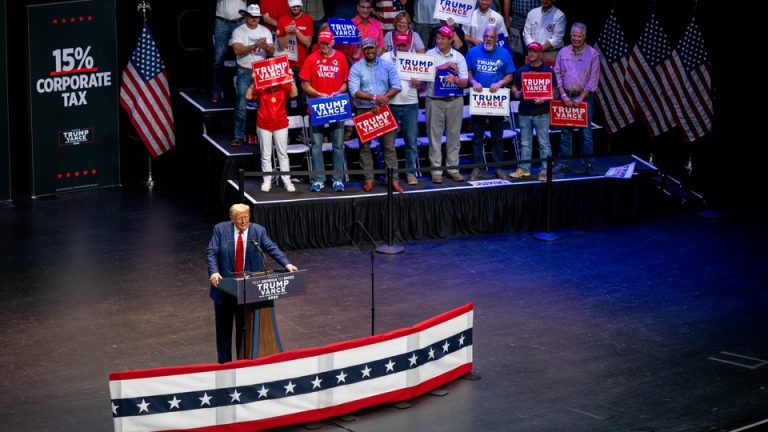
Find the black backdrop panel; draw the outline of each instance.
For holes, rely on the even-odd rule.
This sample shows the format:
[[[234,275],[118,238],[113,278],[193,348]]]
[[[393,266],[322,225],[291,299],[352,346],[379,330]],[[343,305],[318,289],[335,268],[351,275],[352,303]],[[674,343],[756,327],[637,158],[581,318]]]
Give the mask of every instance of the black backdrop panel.
[[[115,1],[86,0],[28,6],[29,49],[28,53],[29,75],[30,139],[32,151],[32,194],[36,196],[83,189],[112,186],[119,183],[118,105],[117,101],[119,77],[116,60]]]
[[[3,17],[0,21],[0,201],[6,201],[11,199],[10,178],[10,153],[8,121],[7,68],[7,57],[6,26],[5,19],[6,15],[6,4],[5,0],[0,0],[0,16]]]

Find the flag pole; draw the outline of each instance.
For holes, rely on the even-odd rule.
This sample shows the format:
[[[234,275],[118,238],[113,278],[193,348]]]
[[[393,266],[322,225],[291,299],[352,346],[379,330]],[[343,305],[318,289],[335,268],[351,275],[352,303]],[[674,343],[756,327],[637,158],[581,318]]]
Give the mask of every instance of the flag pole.
[[[141,0],[137,6],[137,11],[141,12],[143,17],[143,21],[145,24],[147,20],[147,16],[146,14],[148,10],[151,11],[151,5],[145,0]],[[148,154],[148,177],[145,184],[148,189],[152,189],[154,185],[154,181],[152,175],[152,156]]]

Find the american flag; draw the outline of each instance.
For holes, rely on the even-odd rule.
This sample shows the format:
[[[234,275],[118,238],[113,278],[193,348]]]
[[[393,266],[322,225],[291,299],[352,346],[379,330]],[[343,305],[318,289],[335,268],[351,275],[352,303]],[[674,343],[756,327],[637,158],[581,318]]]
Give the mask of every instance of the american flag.
[[[628,63],[628,72],[625,83],[625,87],[632,95],[635,107],[649,128],[651,136],[654,137],[676,126],[674,110],[666,89],[671,87],[670,82],[674,77],[670,57],[672,49],[666,34],[662,28],[654,13],[650,18],[637,43],[631,53]]]
[[[692,142],[702,137],[712,129],[713,107],[711,97],[711,87],[710,64],[701,32],[695,18],[692,18],[683,36],[672,54],[672,63],[675,76],[671,82],[672,86],[669,95],[675,103],[675,118],[684,135],[687,142]]]
[[[213,432],[236,431],[255,431],[335,417],[379,404],[392,403],[417,397],[469,373],[472,369],[473,353],[473,307],[470,303],[407,328],[359,339],[341,342],[323,347],[284,352],[253,360],[244,360],[223,364],[206,364],[112,373],[109,378],[113,422],[115,432],[174,430],[189,430]]]
[[[157,157],[174,146],[175,142],[174,125],[167,74],[156,45],[145,22],[138,41],[128,64],[122,75],[122,81],[120,93],[120,103],[127,112],[131,121],[151,155]]]
[[[624,86],[627,69],[629,46],[626,41],[625,35],[619,24],[612,9],[595,47],[601,54],[601,75],[596,95],[597,101],[605,117],[609,134],[613,133],[634,122],[634,110],[631,99]]]

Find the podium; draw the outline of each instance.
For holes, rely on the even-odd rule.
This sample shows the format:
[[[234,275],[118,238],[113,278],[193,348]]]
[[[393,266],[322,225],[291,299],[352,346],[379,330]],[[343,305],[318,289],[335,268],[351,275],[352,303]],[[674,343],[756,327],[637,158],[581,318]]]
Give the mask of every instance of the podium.
[[[277,353],[282,351],[282,345],[278,330],[274,308],[274,301],[280,298],[306,294],[306,269],[293,272],[243,273],[231,278],[222,278],[219,282],[219,289],[236,298],[239,305],[243,305],[245,319],[244,340],[242,346],[242,352],[238,352],[238,359],[251,359]]]

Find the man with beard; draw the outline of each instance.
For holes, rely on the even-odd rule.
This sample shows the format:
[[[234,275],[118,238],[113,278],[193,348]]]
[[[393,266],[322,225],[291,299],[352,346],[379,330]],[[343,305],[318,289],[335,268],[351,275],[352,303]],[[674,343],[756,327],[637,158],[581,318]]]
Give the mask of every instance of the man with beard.
[[[469,82],[476,93],[488,88],[492,94],[512,81],[515,68],[512,58],[508,51],[496,45],[498,38],[496,27],[488,25],[483,34],[483,44],[471,48],[467,57],[467,63]],[[503,123],[504,117],[494,116],[472,115],[473,141],[473,163],[478,164],[484,163],[484,143],[485,131],[490,130],[494,162],[499,163],[503,161]],[[478,180],[483,172],[480,168],[474,168],[470,175],[470,180]],[[495,174],[498,179],[506,179],[506,173],[500,168],[496,168]]]
[[[399,75],[394,64],[381,60],[377,54],[378,50],[375,39],[370,38],[364,38],[361,45],[365,57],[353,65],[349,74],[349,92],[354,97],[357,115],[372,111],[377,112],[378,107],[388,105],[391,99],[401,91],[401,84]],[[361,168],[366,171],[363,190],[369,193],[373,188],[373,161],[370,143],[361,143],[359,148]],[[386,166],[397,170],[397,161],[394,143],[395,130],[377,137],[382,147]],[[397,192],[404,192],[396,177],[393,181],[393,189]]]

